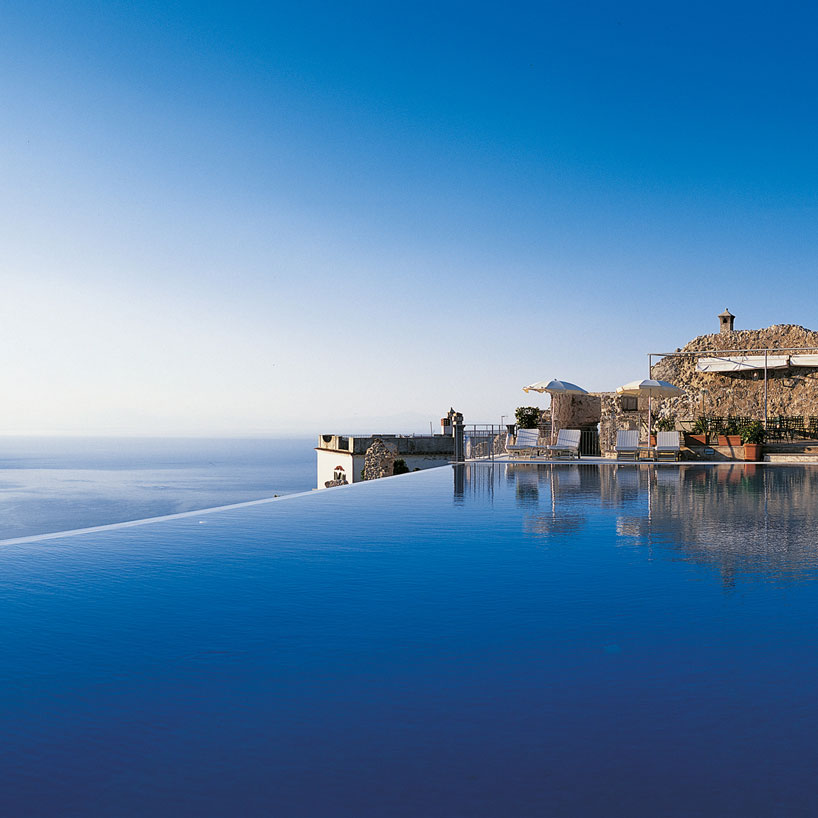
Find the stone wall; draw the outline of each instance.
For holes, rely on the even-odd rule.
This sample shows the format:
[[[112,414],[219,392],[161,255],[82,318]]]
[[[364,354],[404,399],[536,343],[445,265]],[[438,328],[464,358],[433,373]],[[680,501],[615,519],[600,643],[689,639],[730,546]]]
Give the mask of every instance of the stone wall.
[[[653,365],[653,377],[671,382],[687,391],[683,397],[655,402],[658,417],[674,414],[678,420],[692,419],[702,414],[751,416],[762,419],[764,410],[764,385],[763,370],[728,373],[704,373],[697,370],[697,358],[707,356],[707,351],[701,354],[665,358]],[[794,347],[818,352],[818,333],[800,326],[783,324],[757,330],[743,330],[699,336],[677,351],[775,349]],[[785,369],[768,370],[768,415],[772,417],[777,415],[818,416],[818,369],[803,367],[790,367]]]
[[[639,401],[639,410],[633,411],[626,411],[622,409],[620,397],[613,393],[600,393],[601,407],[601,417],[599,429],[599,441],[601,454],[606,457],[615,456],[616,437],[619,430],[640,430],[640,439],[646,440],[647,430],[647,402]]]
[[[602,392],[576,396],[556,395],[553,405],[557,428],[585,429],[598,426],[600,451],[603,456],[615,456],[616,433],[620,430],[639,429],[641,438],[647,441],[647,418],[648,400],[639,398],[637,410],[627,411],[622,408],[621,397],[612,392]]]
[[[557,429],[570,428],[579,428],[596,425],[600,421],[601,413],[601,405],[600,394],[590,393],[583,395],[563,395],[557,394],[553,396],[552,407],[553,419]]]
[[[317,448],[336,451],[347,452],[357,455],[363,455],[376,439],[384,441],[401,456],[430,455],[451,456],[454,451],[454,442],[452,436],[436,435],[412,435],[408,436],[391,434],[355,435],[349,436],[329,434],[323,434],[319,436]]]
[[[389,445],[379,438],[376,438],[366,452],[363,473],[363,479],[368,480],[391,476],[393,475],[394,463],[397,453],[397,447]]]

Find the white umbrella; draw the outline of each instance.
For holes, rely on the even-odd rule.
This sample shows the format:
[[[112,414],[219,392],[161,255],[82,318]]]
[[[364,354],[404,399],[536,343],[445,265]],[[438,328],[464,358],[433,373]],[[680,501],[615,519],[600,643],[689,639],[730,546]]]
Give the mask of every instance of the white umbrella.
[[[666,381],[651,379],[645,379],[643,380],[635,380],[617,388],[616,393],[633,396],[646,396],[649,398],[648,415],[648,435],[650,435],[652,408],[652,397],[676,397],[684,393],[682,389]]]
[[[541,381],[531,385],[523,387],[523,391],[527,393],[531,391],[535,391],[541,393],[558,394],[587,394],[587,391],[575,384],[565,381],[555,379],[550,381]]]
[[[675,397],[683,394],[683,390],[676,386],[666,381],[651,379],[643,379],[630,382],[622,386],[617,387],[616,393],[637,396],[660,397]]]
[[[535,391],[541,393],[549,393],[552,397],[552,444],[554,441],[554,435],[555,427],[553,415],[553,395],[558,394],[572,395],[587,394],[587,391],[573,383],[560,380],[554,379],[548,382],[542,381],[522,388],[524,392]]]

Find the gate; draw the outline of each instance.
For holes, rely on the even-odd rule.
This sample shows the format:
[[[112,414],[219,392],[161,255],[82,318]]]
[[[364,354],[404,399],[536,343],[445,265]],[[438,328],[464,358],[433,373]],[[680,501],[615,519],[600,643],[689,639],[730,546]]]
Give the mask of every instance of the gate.
[[[599,442],[599,434],[598,430],[595,426],[590,428],[581,429],[579,451],[581,456],[597,457],[601,456],[601,452]]]

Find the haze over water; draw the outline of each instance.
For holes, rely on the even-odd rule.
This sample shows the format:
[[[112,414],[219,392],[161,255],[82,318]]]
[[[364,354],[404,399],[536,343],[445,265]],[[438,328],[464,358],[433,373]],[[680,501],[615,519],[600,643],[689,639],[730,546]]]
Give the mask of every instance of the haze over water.
[[[103,438],[0,438],[0,540],[128,521],[310,490],[315,487],[315,456],[311,439]]]

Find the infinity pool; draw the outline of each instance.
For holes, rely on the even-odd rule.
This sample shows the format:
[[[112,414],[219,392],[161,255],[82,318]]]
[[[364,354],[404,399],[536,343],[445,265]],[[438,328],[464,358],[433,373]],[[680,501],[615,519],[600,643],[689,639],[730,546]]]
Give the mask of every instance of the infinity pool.
[[[481,465],[443,468],[233,510],[0,548],[0,815],[17,816],[764,816],[818,815],[818,695],[818,471],[804,466]]]

